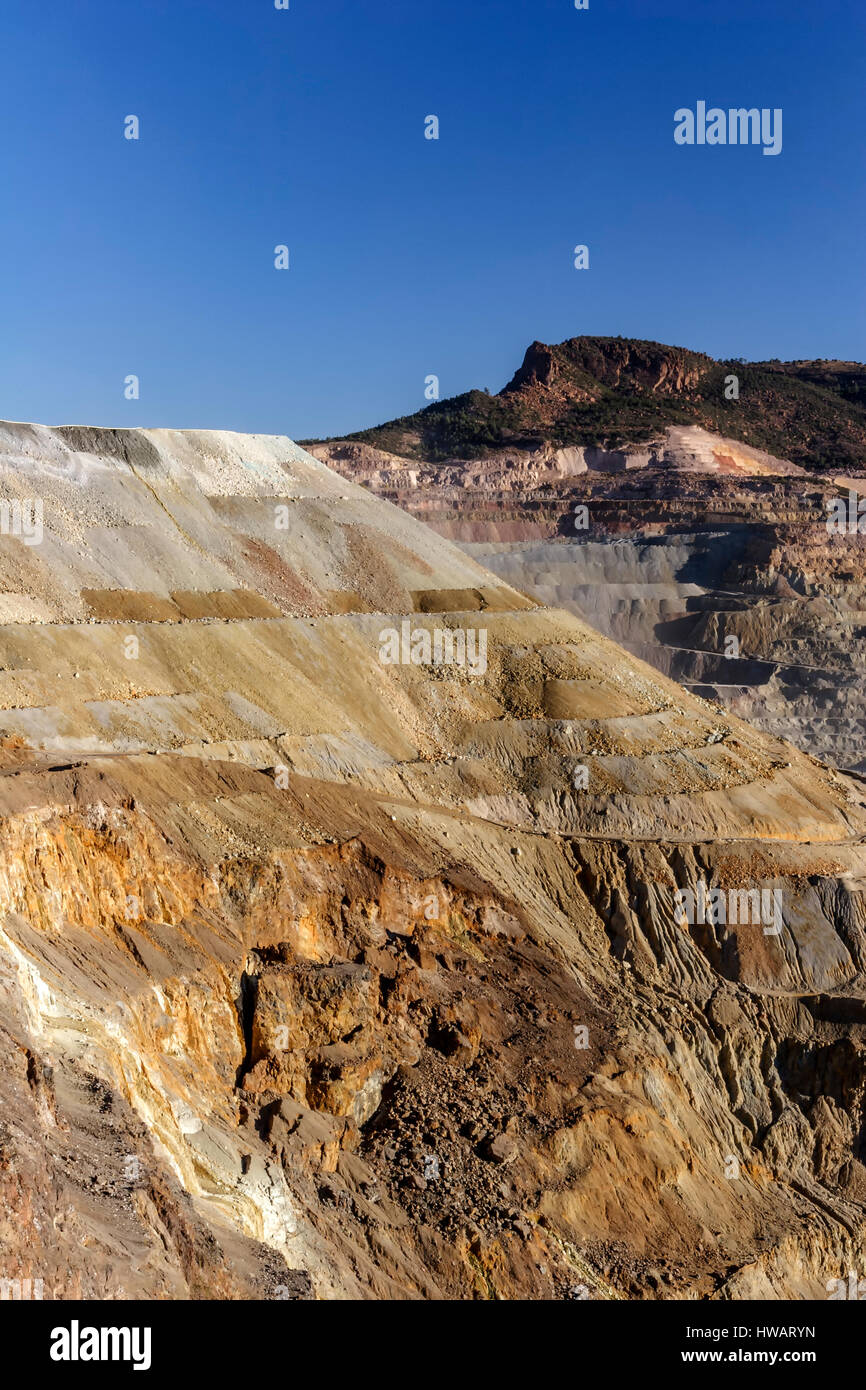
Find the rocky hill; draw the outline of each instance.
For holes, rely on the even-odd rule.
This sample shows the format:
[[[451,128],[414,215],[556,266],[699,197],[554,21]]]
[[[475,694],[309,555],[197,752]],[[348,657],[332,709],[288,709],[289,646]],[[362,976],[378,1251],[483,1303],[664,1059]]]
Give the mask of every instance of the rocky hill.
[[[43,1279],[46,1298],[817,1298],[866,1256],[866,901],[862,786],[683,689],[568,612],[530,600],[413,517],[340,477],[284,437],[0,426],[0,589],[0,1242],[5,1280]]]
[[[554,346],[533,342],[510,382],[494,396],[477,389],[434,403],[417,413],[345,437],[411,460],[430,463],[483,459],[505,449],[517,458],[547,449],[586,448],[609,451],[657,442],[670,428],[695,426],[816,471],[838,471],[866,465],[866,367],[859,363],[717,361],[701,353],[642,340],[580,336]]]

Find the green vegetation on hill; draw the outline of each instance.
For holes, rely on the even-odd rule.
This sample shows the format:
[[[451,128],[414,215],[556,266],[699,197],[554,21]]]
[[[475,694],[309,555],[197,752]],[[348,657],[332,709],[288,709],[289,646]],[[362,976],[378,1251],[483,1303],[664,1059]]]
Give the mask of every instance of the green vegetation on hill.
[[[857,363],[716,361],[700,353],[643,340],[582,337],[554,346],[534,342],[511,382],[495,396],[476,389],[432,404],[419,412],[345,437],[400,455],[427,462],[476,458],[507,447],[534,449],[542,444],[613,447],[651,441],[672,425],[698,425],[817,471],[830,471],[866,465],[866,367]],[[739,399],[725,399],[726,377],[738,377]]]

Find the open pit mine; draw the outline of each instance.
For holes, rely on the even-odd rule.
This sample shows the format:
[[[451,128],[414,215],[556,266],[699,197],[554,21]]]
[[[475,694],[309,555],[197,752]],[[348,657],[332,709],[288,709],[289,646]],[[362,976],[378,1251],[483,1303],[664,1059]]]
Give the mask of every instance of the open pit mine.
[[[866,776],[866,365],[840,362],[720,363],[700,353],[639,340],[583,337],[556,345],[532,344],[514,378],[495,396],[477,390],[437,403],[418,413],[338,440],[310,443],[311,451],[338,471],[410,511],[536,602],[572,611],[680,684],[843,770]]]
[[[646,622],[628,592],[647,584],[675,649],[696,653],[721,612],[738,625],[749,661],[762,605],[718,598],[749,550],[705,544],[738,505],[735,493],[706,493],[723,516],[655,549],[636,539],[604,608],[625,646],[593,628],[552,561],[560,521],[545,514],[520,565],[479,531],[475,555],[283,437],[0,424],[0,791],[0,1278],[42,1288],[45,1299],[820,1299],[866,1260],[866,876],[864,783],[699,693],[719,679],[702,661],[647,664]],[[767,630],[795,664],[798,636],[781,560],[761,535]],[[760,474],[777,526],[802,475]],[[581,592],[603,588],[607,551],[586,547]],[[824,595],[828,640],[836,641],[849,611]],[[681,581],[702,601],[674,614]],[[525,581],[527,563],[548,574],[536,593]],[[622,504],[602,490],[597,505],[613,517]],[[700,455],[705,440],[670,445]]]

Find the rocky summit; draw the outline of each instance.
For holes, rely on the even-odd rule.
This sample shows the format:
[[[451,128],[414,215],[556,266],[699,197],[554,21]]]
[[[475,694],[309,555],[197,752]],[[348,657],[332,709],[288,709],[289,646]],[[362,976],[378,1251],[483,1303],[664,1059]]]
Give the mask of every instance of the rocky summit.
[[[498,546],[511,540],[563,550],[564,519],[587,501],[567,491],[576,476],[600,485],[588,499],[624,552],[610,606],[637,650],[644,619],[629,627],[627,585],[649,585],[679,649],[696,651],[722,611],[743,635],[766,607],[766,632],[798,649],[794,599],[823,604],[830,634],[849,624],[852,578],[805,600],[802,589],[853,566],[794,520],[804,478],[797,458],[775,472],[762,440],[722,446],[705,425],[675,425],[655,450],[656,470],[622,466],[597,454],[492,461],[501,505],[484,510],[479,474],[449,463],[439,492],[426,483],[436,462],[363,452],[360,463],[409,493],[438,532],[284,438],[174,431],[0,426],[0,1228],[4,1281],[40,1281],[46,1298],[684,1299],[820,1298],[866,1255],[866,797],[860,780],[742,720],[695,687],[712,683],[710,670],[677,669],[691,690],[593,627],[546,556],[528,562],[551,575],[538,593]],[[704,510],[696,523],[683,517],[681,494],[616,492],[652,473],[702,479]],[[701,382],[702,361],[646,367],[655,390]],[[750,495],[767,505],[752,551],[731,541]],[[656,563],[626,522],[632,501],[661,542]],[[463,510],[488,566],[445,535]],[[583,574],[600,578],[614,550],[587,546]],[[761,579],[720,605],[736,566]],[[513,391],[548,389],[531,363]],[[773,544],[774,527],[794,527],[796,544]],[[682,585],[704,602],[678,615]],[[807,387],[836,410],[831,385]]]

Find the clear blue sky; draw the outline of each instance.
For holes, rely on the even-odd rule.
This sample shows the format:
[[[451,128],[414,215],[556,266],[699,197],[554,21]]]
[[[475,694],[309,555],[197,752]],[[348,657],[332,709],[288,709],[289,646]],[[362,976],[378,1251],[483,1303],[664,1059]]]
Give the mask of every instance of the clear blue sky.
[[[866,358],[863,247],[866,36],[861,0],[592,0],[585,12],[562,0],[296,0],[286,13],[263,0],[2,0],[0,114],[2,333],[0,340],[0,418],[210,427],[311,436],[362,428],[424,406],[424,377],[438,374],[443,397],[474,386],[500,389],[533,339],[556,341],[582,333],[647,337],[725,356]],[[673,111],[702,99],[711,105],[783,108],[784,151],[775,159],[754,148],[680,148],[673,143]],[[141,400],[125,401],[122,382],[132,372],[141,378]],[[573,269],[572,247],[590,246],[590,270]],[[140,116],[141,140],[122,138],[127,114]],[[278,243],[290,246],[290,271],[272,267]],[[440,118],[439,142],[423,139],[426,115]]]

